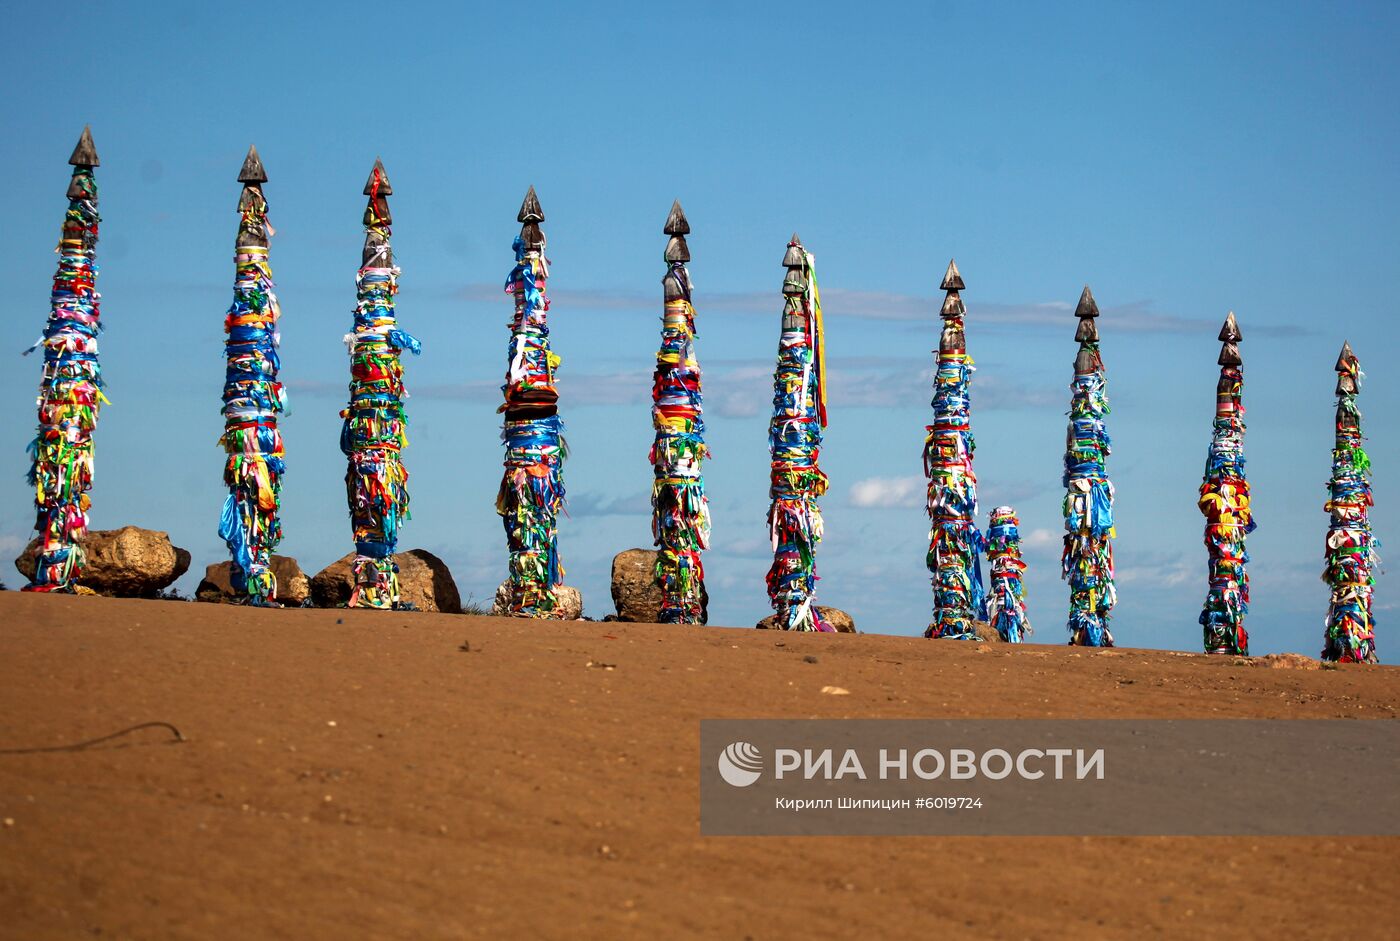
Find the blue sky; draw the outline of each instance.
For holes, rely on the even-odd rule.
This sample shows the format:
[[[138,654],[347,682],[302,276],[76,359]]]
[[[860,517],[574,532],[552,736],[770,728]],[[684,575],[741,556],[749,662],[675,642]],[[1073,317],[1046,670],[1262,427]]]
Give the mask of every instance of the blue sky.
[[[156,3],[17,7],[7,13],[10,117],[0,145],[8,186],[0,246],[12,367],[0,372],[0,401],[9,402],[0,458],[0,548],[13,557],[33,521],[24,474],[40,363],[19,357],[43,326],[73,143],[89,121],[101,155],[103,366],[111,400],[99,426],[93,525],[165,528],[197,561],[183,588],[220,559],[222,322],[230,297],[238,167],[250,141],[263,153],[283,322],[283,377],[291,390],[283,547],[311,573],[352,549],[337,441],[349,364],[340,340],[351,324],[365,176],[379,155],[392,177],[401,324],[424,340],[425,354],[409,362],[413,519],[400,543],[443,555],[464,592],[487,598],[505,574],[504,537],[492,505],[501,465],[497,415],[510,305],[502,294],[520,197],[534,183],[548,218],[553,333],[572,458],[565,471],[573,512],[560,526],[564,564],[594,617],[610,611],[607,571],[615,551],[649,544],[649,387],[661,311],[662,223],[675,196],[689,215],[712,460],[706,468],[716,527],[706,562],[715,623],[750,624],[766,613],[766,422],[786,239],[795,228],[816,257],[828,318],[832,402],[823,466],[832,478],[818,600],[851,610],[863,630],[916,634],[929,618],[920,458],[929,405],[940,276],[953,255],[965,276],[982,510],[1013,502],[1026,534],[1033,641],[1062,644],[1068,591],[1057,575],[1061,457],[1074,347],[1072,306],[1085,282],[1096,292],[1111,392],[1120,597],[1113,628],[1122,645],[1198,649],[1206,559],[1195,498],[1211,427],[1219,322],[1234,308],[1245,333],[1247,445],[1259,530],[1251,537],[1254,651],[1318,651],[1327,596],[1321,572],[1336,350],[1349,338],[1369,376],[1361,401],[1376,471],[1374,524],[1383,541],[1399,531],[1395,422],[1400,381],[1384,359],[1396,349],[1400,99],[1400,7],[1384,4],[886,4],[855,11],[847,4],[287,4],[241,18],[220,5]],[[1384,574],[1376,591],[1381,655],[1400,606]]]

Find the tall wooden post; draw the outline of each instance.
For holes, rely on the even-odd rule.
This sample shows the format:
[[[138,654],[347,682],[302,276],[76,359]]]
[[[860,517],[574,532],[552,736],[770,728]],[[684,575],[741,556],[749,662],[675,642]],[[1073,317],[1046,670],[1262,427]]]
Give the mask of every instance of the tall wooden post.
[[[50,313],[41,341],[44,364],[38,399],[38,428],[29,450],[32,458],[28,481],[34,489],[39,536],[34,577],[24,590],[43,592],[75,592],[86,559],[79,540],[86,532],[94,465],[93,434],[104,399],[97,340],[101,328],[95,252],[99,224],[97,183],[93,171],[100,163],[89,128],[85,127],[68,163],[74,167],[67,192],[69,203],[56,252],[59,258],[52,288]]]
[[[1100,354],[1097,321],[1099,311],[1089,286],[1085,286],[1074,314],[1079,320],[1075,338],[1080,343],[1074,366],[1063,478],[1066,494],[1064,505],[1066,531],[1061,576],[1069,582],[1071,596],[1068,623],[1071,645],[1112,647],[1114,641],[1108,625],[1111,610],[1116,603],[1112,543],[1115,533],[1112,510],[1114,490],[1106,469],[1106,458],[1111,452],[1105,419],[1109,412],[1104,365]]]
[[[285,468],[283,443],[278,426],[278,415],[285,410],[286,396],[280,380],[277,326],[280,314],[269,261],[269,237],[274,233],[267,219],[268,206],[261,187],[268,179],[255,146],[249,150],[238,179],[243,185],[238,208],[240,219],[235,251],[236,272],[233,301],[226,318],[226,378],[223,396],[225,425],[222,444],[226,452],[224,478],[229,490],[218,529],[232,556],[231,582],[234,590],[247,604],[278,607],[271,555],[281,540],[280,485]]]
[[[546,291],[548,274],[544,235],[539,225],[545,218],[532,185],[517,216],[523,227],[514,242],[516,263],[506,281],[506,291],[515,297],[506,379],[502,388],[505,400],[500,409],[504,414],[505,469],[496,508],[503,521],[510,553],[507,608],[514,617],[552,618],[556,603],[555,587],[561,585],[564,572],[557,553],[557,518],[565,500],[562,465],[568,454],[558,410],[554,374],[560,361],[550,348],[547,321],[549,302]]]
[[[709,547],[710,517],[701,467],[708,453],[705,443],[700,370],[694,347],[696,332],[691,282],[686,264],[691,258],[685,237],[691,230],[678,199],[673,204],[662,232],[670,237],[663,256],[668,270],[663,278],[664,302],[661,337],[654,376],[652,417],[656,436],[650,454],[654,475],[652,496],[654,540],[659,549],[654,575],[663,599],[657,618],[662,623],[705,623],[706,615],[701,552]]]
[[[970,421],[970,379],[975,367],[966,350],[964,318],[966,311],[960,295],[966,286],[954,261],[950,261],[940,288],[946,292],[940,314],[943,321],[938,348],[933,400],[934,424],[927,427],[923,464],[928,483],[927,510],[930,520],[930,545],[926,563],[932,575],[934,599],[933,618],[925,633],[926,638],[976,639],[974,622],[985,617],[985,595],[980,562],[980,536],[975,521],[978,507],[976,477],[972,467],[975,444]]]
[[[368,200],[363,219],[366,234],[361,265],[356,276],[357,298],[352,332],[346,338],[351,360],[350,402],[341,414],[344,420],[340,445],[348,460],[346,487],[356,554],[353,566],[354,587],[346,606],[385,609],[400,608],[398,570],[393,560],[401,522],[409,518],[408,472],[402,459],[408,421],[403,404],[404,388],[401,355],[406,348],[415,354],[421,353],[420,341],[398,328],[395,305],[400,270],[394,262],[390,238],[392,219],[388,199],[394,191],[381,161],[377,159],[363,191]]]
[[[826,420],[825,366],[822,318],[813,258],[794,233],[782,262],[787,271],[783,285],[784,309],[774,384],[773,414],[769,433],[771,457],[769,527],[775,555],[766,582],[770,600],[777,612],[777,628],[786,630],[830,631],[813,604],[816,581],[815,550],[823,535],[819,498],[827,490],[828,480],[817,464]]]
[[[1019,522],[1013,507],[1001,506],[992,510],[985,540],[990,570],[991,587],[988,598],[988,623],[1006,643],[1022,643],[1031,630],[1025,608],[1023,575],[1027,566],[1022,557],[1020,547]]]
[[[1363,373],[1349,343],[1344,344],[1335,367],[1338,374],[1334,448],[1327,510],[1330,515],[1323,579],[1330,585],[1331,593],[1322,658],[1331,661],[1378,663],[1372,602],[1374,578],[1372,568],[1378,562],[1369,517],[1372,500],[1370,459],[1363,445],[1361,417],[1356,401]]]
[[[1218,336],[1223,345],[1217,362],[1220,366],[1213,431],[1200,492],[1199,507],[1206,519],[1204,539],[1208,553],[1209,589],[1200,618],[1206,653],[1248,656],[1248,635],[1243,622],[1249,606],[1246,536],[1255,529],[1245,468],[1244,443],[1243,371],[1239,345],[1242,338],[1234,313],[1229,312]]]

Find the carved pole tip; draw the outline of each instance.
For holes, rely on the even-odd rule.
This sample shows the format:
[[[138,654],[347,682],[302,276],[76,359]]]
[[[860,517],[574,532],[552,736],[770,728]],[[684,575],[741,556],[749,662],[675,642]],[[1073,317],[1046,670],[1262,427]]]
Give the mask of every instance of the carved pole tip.
[[[266,182],[268,178],[255,145],[250,145],[248,153],[243,164],[238,178],[239,182],[247,184],[258,184]]]
[[[1239,327],[1234,313],[1230,310],[1217,338],[1222,342],[1239,342],[1242,338],[1242,334]]]
[[[381,160],[377,157],[363,190],[363,195],[370,196],[375,194],[376,177],[378,184],[378,194],[382,196],[388,196],[393,194],[393,189]]]
[[[796,233],[794,233],[788,244],[782,263],[783,266],[789,268],[799,268],[803,267],[805,263],[803,247]]]
[[[69,161],[70,165],[89,168],[99,166],[100,162],[90,130],[90,125],[85,125],[84,129]]]
[[[691,229],[678,199],[673,202],[663,229],[663,234],[674,236],[683,236],[690,233]]]
[[[545,218],[533,184],[528,189],[518,214],[517,221],[526,224],[544,222]]]
[[[1336,371],[1341,372],[1349,371],[1353,364],[1356,363],[1357,359],[1348,342],[1344,341],[1336,366],[1334,367]]]
[[[1089,286],[1085,284],[1075,311],[1075,316],[1079,318],[1095,317],[1099,317],[1099,310],[1096,303]]]
[[[965,289],[965,284],[956,265],[955,260],[950,259],[943,279],[939,289],[946,291],[960,291]]]

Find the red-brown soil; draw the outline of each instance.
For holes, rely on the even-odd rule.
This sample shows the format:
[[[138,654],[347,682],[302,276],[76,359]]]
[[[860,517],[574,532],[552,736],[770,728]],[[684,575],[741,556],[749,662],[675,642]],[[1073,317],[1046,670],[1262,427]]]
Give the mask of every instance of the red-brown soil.
[[[1227,717],[1393,718],[1400,707],[1400,673],[1390,667],[1303,670],[1181,653],[940,642],[885,636],[813,635],[613,623],[536,623],[466,616],[303,610],[261,611],[214,605],[0,594],[0,750],[70,744],[153,719],[175,724],[188,740],[174,745],[156,728],[77,752],[0,755],[0,938],[94,938],[752,938],[1049,937],[1334,938],[1395,936],[1400,838],[701,838],[697,825],[698,721],[706,717]],[[849,689],[849,696],[821,695],[827,684]]]

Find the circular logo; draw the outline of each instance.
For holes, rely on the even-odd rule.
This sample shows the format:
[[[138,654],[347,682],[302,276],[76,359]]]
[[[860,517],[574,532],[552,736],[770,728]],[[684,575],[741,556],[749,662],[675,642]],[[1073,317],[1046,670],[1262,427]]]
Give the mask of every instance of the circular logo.
[[[726,747],[721,753],[718,759],[718,769],[723,780],[731,786],[746,787],[756,782],[761,775],[763,763],[761,753],[757,747],[747,742],[735,742]]]

